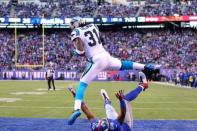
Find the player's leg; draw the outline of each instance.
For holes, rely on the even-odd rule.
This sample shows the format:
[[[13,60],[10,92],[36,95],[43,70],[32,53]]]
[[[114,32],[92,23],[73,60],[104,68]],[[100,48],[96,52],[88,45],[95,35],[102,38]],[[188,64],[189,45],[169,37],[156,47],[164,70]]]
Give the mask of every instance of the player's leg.
[[[55,90],[54,78],[52,78],[52,80],[53,90]]]
[[[52,89],[51,88],[51,81],[50,77],[47,78],[48,84],[48,90]]]
[[[103,70],[105,68],[102,65],[102,61],[97,61],[96,59],[93,63],[93,60],[86,69],[83,74],[80,80],[80,82],[76,92],[74,108],[74,112],[73,113],[69,119],[69,123],[73,124],[76,119],[81,115],[80,108],[81,110],[81,105],[83,100],[86,89],[87,88],[89,83],[95,79],[99,72]]]
[[[76,92],[76,98],[75,96],[76,101],[80,100],[79,101],[83,100],[84,94],[87,87],[89,83],[93,81],[95,79],[99,72],[104,71],[102,70],[106,69],[108,62],[106,58],[104,53],[102,54],[101,54],[94,56],[91,60],[90,58],[89,63],[83,74],[82,74],[78,88]],[[80,109],[80,104],[77,104],[76,102],[75,106],[75,110],[78,109]]]
[[[91,63],[88,67],[84,72],[82,75],[82,77],[81,77],[79,85],[77,89],[76,94],[75,101],[77,101],[75,102],[80,101],[79,103],[81,103],[82,99],[83,100],[86,89],[87,88],[89,83],[91,82],[95,79],[99,72],[103,70],[104,69],[100,68],[100,64],[98,63]],[[76,102],[74,109],[75,107],[75,110],[80,109],[80,104],[77,104]]]
[[[159,65],[149,64],[145,64],[147,65],[139,63],[128,60],[120,60],[116,58],[109,56],[107,57],[109,57],[110,67],[116,70],[129,70],[133,69],[142,70],[147,70],[152,71],[160,68],[160,67]]]
[[[101,95],[104,101],[104,106],[106,113],[107,118],[110,119],[114,120],[117,119],[118,115],[116,111],[112,105],[111,106],[111,102],[107,93],[104,89],[101,89]]]

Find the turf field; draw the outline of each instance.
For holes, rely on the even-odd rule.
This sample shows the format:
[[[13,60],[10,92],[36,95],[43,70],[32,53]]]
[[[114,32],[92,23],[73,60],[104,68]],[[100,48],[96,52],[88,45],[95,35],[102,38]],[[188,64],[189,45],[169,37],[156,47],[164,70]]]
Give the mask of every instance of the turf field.
[[[69,84],[73,84],[76,89],[77,85],[77,82],[65,81],[56,81],[56,91],[50,90],[49,92],[47,89],[47,85],[46,81],[0,81],[0,127],[6,131],[8,131],[12,127],[19,130],[35,130],[33,129],[39,130],[40,122],[46,124],[44,129],[49,130],[76,130],[83,126],[84,129],[88,128],[87,124],[81,125],[79,124],[84,123],[82,119],[77,121],[78,126],[68,127],[65,126],[65,122],[64,120],[68,118],[71,113],[73,109],[74,100],[71,95],[67,88]],[[137,122],[136,129],[140,129],[144,130],[144,128],[152,130],[152,129],[156,129],[156,130],[165,125],[165,122],[169,128],[168,129],[175,129],[179,130],[179,128],[187,130],[191,128],[193,130],[197,129],[197,89],[189,89],[155,83],[151,83],[148,89],[140,94],[135,101],[134,100],[131,104],[133,108],[134,120],[134,126]],[[100,89],[103,88],[107,91],[110,97],[115,108],[119,111],[119,105],[118,101],[115,97],[114,93],[120,89],[124,89],[125,93],[135,88],[138,83],[130,82],[93,82],[88,88],[86,94],[85,101],[89,107],[95,114],[99,118],[105,117],[105,113],[103,107],[103,101],[100,95]],[[195,120],[193,124],[191,121],[164,121],[167,120]],[[83,114],[80,118],[86,118]],[[32,119],[30,118],[43,118],[41,119]],[[30,126],[27,126],[31,123],[35,123]],[[40,130],[44,130],[41,125]],[[172,127],[169,127],[169,123]]]
[[[14,102],[4,102],[0,101],[0,117],[15,117],[42,118],[67,118],[73,109],[73,104],[74,100],[71,95],[67,88],[69,84],[73,83],[74,87],[77,87],[77,82],[56,81],[56,91],[48,91],[46,81],[0,81],[0,99],[5,98],[15,98],[20,99]],[[132,102],[133,111],[135,119],[179,119],[183,120],[192,119],[197,119],[197,89],[191,89],[179,88],[172,86],[166,85],[150,84],[150,88],[144,92],[141,93],[136,100]],[[103,107],[103,103],[102,99],[100,95],[100,88],[105,88],[109,95],[112,100],[114,107],[119,111],[119,105],[118,101],[115,97],[114,93],[120,89],[124,89],[125,93],[131,90],[138,84],[131,82],[94,82],[88,87],[86,94],[85,101],[93,112],[99,117],[104,117],[105,113]]]

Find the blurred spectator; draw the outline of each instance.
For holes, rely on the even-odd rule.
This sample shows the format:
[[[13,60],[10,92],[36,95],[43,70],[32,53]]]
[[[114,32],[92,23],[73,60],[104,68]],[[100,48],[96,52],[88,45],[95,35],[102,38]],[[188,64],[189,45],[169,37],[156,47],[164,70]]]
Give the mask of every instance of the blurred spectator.
[[[197,88],[197,73],[195,73],[194,78],[194,87]]]

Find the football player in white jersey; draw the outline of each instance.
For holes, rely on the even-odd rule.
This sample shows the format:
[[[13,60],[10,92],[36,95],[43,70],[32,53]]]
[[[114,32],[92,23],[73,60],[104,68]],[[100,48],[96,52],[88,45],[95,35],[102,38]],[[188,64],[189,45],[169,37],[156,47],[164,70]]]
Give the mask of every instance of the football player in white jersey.
[[[146,65],[130,61],[130,60],[126,61],[122,61],[118,59],[111,56],[104,48],[101,41],[103,41],[101,36],[100,35],[99,30],[97,26],[93,24],[89,24],[85,25],[85,23],[81,17],[75,17],[71,20],[70,25],[72,30],[71,37],[72,42],[74,43],[75,49],[72,54],[79,55],[85,55],[88,61],[88,65],[82,75],[76,93],[75,99],[74,110],[71,116],[69,117],[68,122],[69,125],[73,124],[77,118],[81,115],[81,103],[82,103],[86,88],[87,88],[89,83],[95,79],[99,72],[109,69],[118,70],[129,70],[133,69],[142,70],[154,70],[158,67],[152,64],[148,64]]]

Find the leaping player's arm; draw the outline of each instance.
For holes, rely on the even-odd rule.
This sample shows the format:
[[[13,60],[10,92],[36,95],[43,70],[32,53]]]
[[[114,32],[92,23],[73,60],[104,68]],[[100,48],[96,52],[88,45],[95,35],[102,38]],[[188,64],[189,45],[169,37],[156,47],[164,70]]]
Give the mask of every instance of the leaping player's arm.
[[[119,99],[120,103],[121,112],[120,113],[118,116],[117,120],[121,123],[123,123],[125,118],[126,112],[126,106],[125,102],[123,98],[124,98],[124,92],[125,91],[121,90],[117,93],[116,92],[116,97]]]
[[[75,53],[77,53],[77,55],[84,55],[85,53],[83,43],[80,37],[80,33],[79,29],[74,29],[71,34],[71,39],[74,45],[75,49]]]
[[[77,38],[73,40],[74,46],[76,50],[76,52],[80,55],[84,55],[85,52],[84,49],[82,40],[79,38]]]

